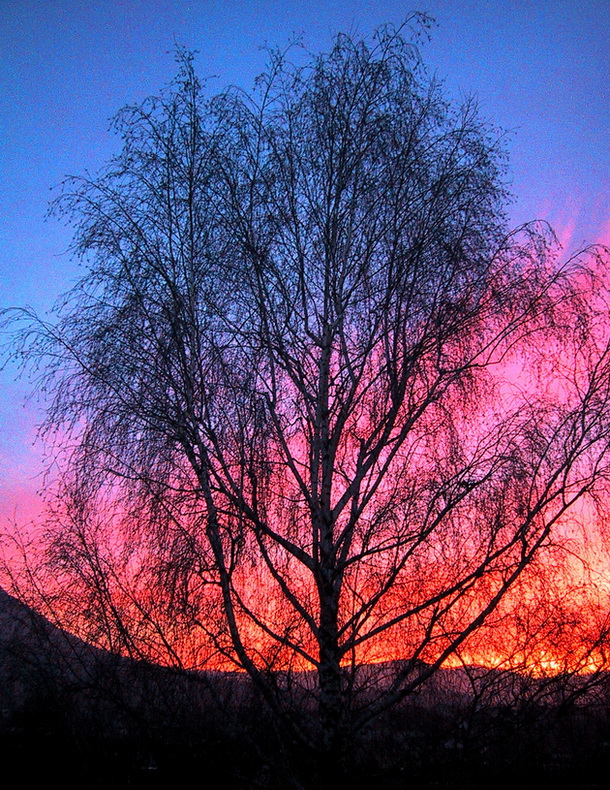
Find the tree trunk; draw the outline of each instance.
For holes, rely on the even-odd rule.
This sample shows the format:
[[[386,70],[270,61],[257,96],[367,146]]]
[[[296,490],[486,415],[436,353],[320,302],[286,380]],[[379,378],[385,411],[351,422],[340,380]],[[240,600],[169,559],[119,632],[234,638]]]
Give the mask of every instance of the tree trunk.
[[[320,610],[319,653],[320,661],[318,675],[320,689],[319,704],[319,718],[321,734],[321,740],[318,758],[319,788],[337,788],[345,768],[346,750],[345,733],[346,713],[341,684],[340,653],[338,641],[338,616],[337,593],[330,579],[320,585]]]

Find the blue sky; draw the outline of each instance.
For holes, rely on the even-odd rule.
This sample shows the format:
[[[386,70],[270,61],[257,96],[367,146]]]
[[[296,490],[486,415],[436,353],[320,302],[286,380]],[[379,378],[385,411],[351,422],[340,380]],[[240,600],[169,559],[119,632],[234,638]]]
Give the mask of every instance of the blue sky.
[[[79,274],[67,251],[71,229],[44,217],[53,188],[66,175],[94,172],[120,147],[109,131],[109,119],[122,105],[139,102],[170,80],[176,70],[172,51],[175,43],[198,50],[197,67],[201,76],[209,76],[211,93],[233,83],[248,89],[265,64],[264,44],[283,46],[297,33],[312,52],[328,49],[333,35],[340,31],[366,35],[383,22],[398,24],[414,9],[433,15],[438,24],[421,53],[430,71],[445,80],[446,93],[456,101],[473,93],[478,99],[482,116],[507,131],[514,199],[510,217],[515,224],[538,217],[550,220],[569,249],[594,241],[610,241],[610,0],[496,0],[432,0],[414,5],[395,2],[300,2],[177,0],[1,0],[0,17],[0,308],[27,304],[44,313]],[[41,445],[33,445],[39,412],[36,402],[22,403],[29,384],[15,381],[11,365],[0,376],[0,523],[13,513],[22,519],[30,512],[32,492],[40,485]]]

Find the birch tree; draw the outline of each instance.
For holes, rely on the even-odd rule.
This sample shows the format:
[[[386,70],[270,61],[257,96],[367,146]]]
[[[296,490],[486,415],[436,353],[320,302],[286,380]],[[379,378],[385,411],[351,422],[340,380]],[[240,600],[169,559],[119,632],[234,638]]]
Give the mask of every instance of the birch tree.
[[[50,324],[29,315],[23,346],[49,396],[46,430],[60,437],[61,459],[46,555],[62,588],[82,602],[77,618],[101,644],[185,666],[245,669],[279,723],[319,752],[320,774],[333,782],[350,738],[378,715],[411,694],[482,627],[580,502],[600,492],[608,471],[608,360],[596,250],[561,257],[550,231],[539,222],[512,230],[507,225],[506,157],[502,137],[480,118],[474,101],[455,107],[425,70],[417,47],[425,26],[416,18],[400,29],[382,28],[366,41],[340,34],[322,56],[271,52],[268,69],[251,93],[232,88],[211,97],[196,75],[192,55],[180,52],[178,77],[159,95],[120,112],[115,122],[123,148],[99,175],[68,178],[54,208],[74,225],[74,251],[87,267]]]

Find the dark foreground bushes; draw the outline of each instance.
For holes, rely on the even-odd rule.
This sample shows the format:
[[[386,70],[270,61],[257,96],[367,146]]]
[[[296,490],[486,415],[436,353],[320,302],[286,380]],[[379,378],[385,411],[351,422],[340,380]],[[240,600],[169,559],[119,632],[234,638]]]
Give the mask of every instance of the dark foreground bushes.
[[[303,788],[320,786],[314,757],[305,747],[280,736],[247,682],[240,676],[217,676],[214,680],[179,676],[156,667],[116,665],[114,677],[108,672],[103,683],[86,687],[52,684],[48,676],[26,691],[10,713],[5,706],[0,737],[0,758],[6,770],[13,769],[22,780],[38,784],[55,778],[65,787],[167,788],[197,781],[200,787],[216,786],[220,775],[224,790]],[[499,788],[546,788],[561,780],[571,788],[605,787],[610,755],[610,716],[604,704],[525,706],[520,711],[501,705],[475,711],[464,704],[429,703],[424,704],[411,702],[380,719],[351,744],[343,766],[345,786],[392,790],[396,788]]]

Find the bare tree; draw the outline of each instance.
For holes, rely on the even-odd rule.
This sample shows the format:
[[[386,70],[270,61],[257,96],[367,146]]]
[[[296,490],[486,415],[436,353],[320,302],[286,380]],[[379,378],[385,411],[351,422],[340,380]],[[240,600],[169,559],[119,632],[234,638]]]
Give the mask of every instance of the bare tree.
[[[417,47],[426,20],[417,16],[400,29],[382,28],[368,41],[340,35],[329,53],[292,63],[288,53],[271,53],[269,68],[250,95],[234,88],[209,99],[195,74],[192,55],[180,52],[178,77],[162,94],[121,112],[115,121],[124,148],[99,176],[70,178],[55,206],[75,227],[74,250],[88,267],[51,324],[31,316],[23,337],[27,357],[38,362],[41,385],[49,395],[46,431],[57,438],[62,453],[46,554],[63,591],[76,591],[81,630],[89,612],[99,642],[188,666],[239,667],[247,672],[279,720],[319,750],[326,777],[332,777],[350,735],[412,692],[477,632],[582,499],[598,492],[608,473],[608,356],[595,263],[604,252],[588,250],[562,260],[550,232],[538,223],[510,231],[506,223],[505,155],[502,140],[479,117],[473,101],[455,109],[426,75]]]

